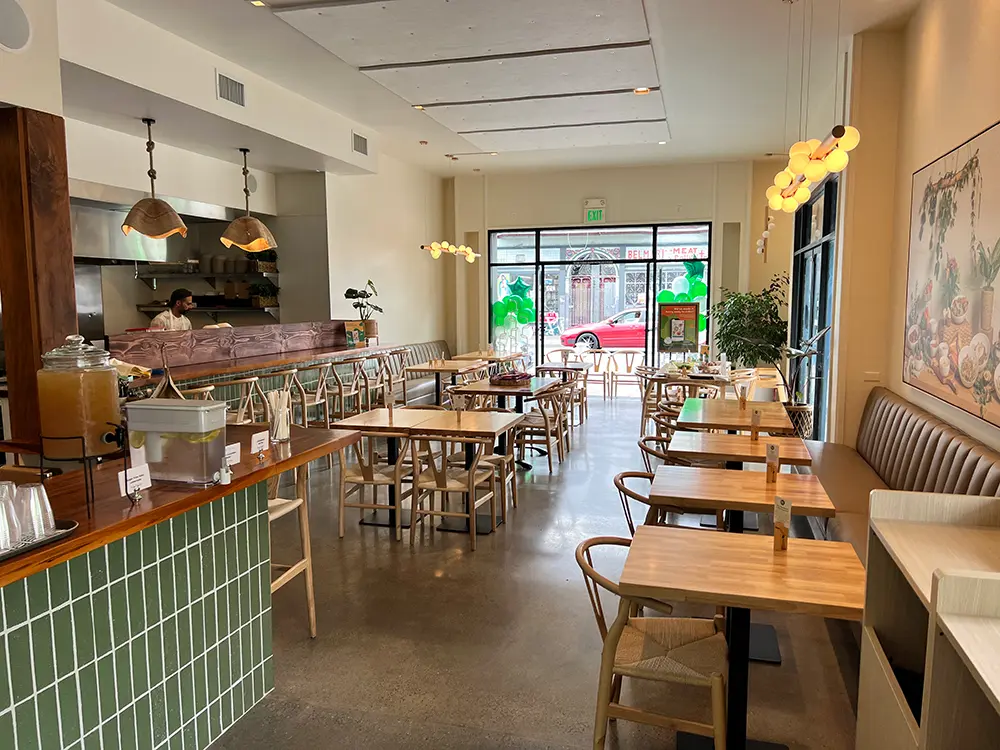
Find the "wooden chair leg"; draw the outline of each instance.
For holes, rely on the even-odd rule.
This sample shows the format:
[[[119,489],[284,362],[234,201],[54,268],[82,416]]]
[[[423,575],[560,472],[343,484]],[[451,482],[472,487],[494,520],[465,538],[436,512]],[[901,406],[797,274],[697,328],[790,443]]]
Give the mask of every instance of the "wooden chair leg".
[[[604,750],[608,721],[609,708],[611,701],[614,664],[615,655],[620,637],[629,616],[629,602],[623,598],[620,602],[618,616],[612,626],[604,640],[599,678],[593,745],[594,750]]]
[[[511,490],[513,507],[516,509],[518,506],[518,492],[517,469],[517,465],[513,465],[510,467],[511,479]]]
[[[309,624],[310,637],[315,638],[317,634],[315,595],[314,588],[310,530],[308,516],[308,496],[309,474],[308,464],[299,467],[296,473],[296,495],[303,501],[299,508],[299,521],[301,542],[304,558],[306,562],[304,574]]]
[[[712,694],[714,750],[726,750],[727,707],[724,681],[721,675],[712,680]]]
[[[421,494],[414,486],[411,496],[411,520],[409,532],[409,543],[411,547],[415,545],[415,536],[418,518],[421,518],[419,511],[422,498]]]
[[[402,484],[400,480],[395,483],[395,534],[396,542],[401,541],[402,537],[401,514],[402,516]]]
[[[473,553],[476,549],[477,534],[476,529],[475,489],[473,488],[471,495],[469,497],[469,517],[470,539],[470,548]]]
[[[340,466],[339,475],[339,497],[338,501],[339,505],[339,538],[344,538],[345,534],[345,514],[346,510],[345,506],[346,498],[346,481],[345,477],[346,467],[346,452],[342,449],[339,453],[339,462]]]

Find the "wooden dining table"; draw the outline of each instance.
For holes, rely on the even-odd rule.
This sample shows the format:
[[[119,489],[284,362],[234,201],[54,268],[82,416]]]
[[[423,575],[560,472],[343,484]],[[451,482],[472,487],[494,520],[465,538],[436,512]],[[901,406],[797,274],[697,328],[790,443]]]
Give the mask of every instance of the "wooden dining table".
[[[775,552],[769,536],[710,533],[672,527],[641,526],[635,532],[618,586],[622,597],[646,597],[670,603],[685,602],[727,607],[726,636],[729,647],[727,726],[727,747],[731,750],[750,748],[785,748],[784,744],[747,742],[748,689],[751,610],[763,610],[855,621],[861,620],[864,603],[865,570],[852,546],[847,543],[795,538],[789,539],[787,551]],[[712,739],[678,733],[678,749],[712,748]]]
[[[405,372],[426,372],[433,373],[435,378],[435,405],[442,405],[442,375],[449,374],[452,385],[456,385],[458,376],[480,371],[489,367],[489,363],[482,360],[445,360],[434,360],[414,365],[410,365],[405,368]]]
[[[594,364],[590,362],[567,362],[563,363],[546,363],[537,365],[535,369],[537,373],[554,373],[559,374],[564,382],[568,381],[570,373],[583,373],[593,369]]]
[[[677,426],[682,429],[711,429],[738,432],[750,432],[753,412],[758,409],[761,414],[760,432],[771,434],[794,434],[795,429],[782,404],[775,402],[764,402],[748,401],[745,409],[741,409],[739,400],[686,398],[677,421]]]
[[[487,379],[457,386],[453,389],[453,393],[468,395],[483,395],[496,396],[498,408],[506,408],[508,398],[513,397],[515,401],[515,412],[524,413],[524,399],[535,397],[560,383],[558,379],[552,378],[534,377],[514,384],[493,384]]]
[[[717,433],[677,430],[671,438],[667,450],[669,456],[696,462],[706,460],[745,463],[766,463],[766,444],[771,443],[779,445],[779,456],[781,464],[797,466],[810,466],[813,461],[804,441],[798,437],[762,436],[756,441],[752,441],[749,435]]]

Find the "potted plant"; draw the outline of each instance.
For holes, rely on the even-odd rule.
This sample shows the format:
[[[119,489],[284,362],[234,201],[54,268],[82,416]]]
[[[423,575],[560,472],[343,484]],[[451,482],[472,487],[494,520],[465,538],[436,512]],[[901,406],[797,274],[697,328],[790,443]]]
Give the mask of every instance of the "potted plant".
[[[363,322],[366,340],[378,336],[378,322],[372,319],[374,313],[383,313],[384,311],[381,307],[369,301],[373,297],[377,297],[378,293],[373,281],[369,279],[366,285],[360,289],[348,288],[344,296],[346,300],[353,300],[352,307],[358,311],[360,319]]]
[[[993,284],[1000,270],[1000,238],[997,243],[988,251],[980,241],[976,250],[975,257],[976,269],[983,282],[981,297],[981,310],[980,331],[992,331],[992,325],[994,306],[994,291]]]
[[[248,291],[251,297],[253,307],[259,309],[278,306],[278,300],[275,288],[268,284],[260,284],[256,283],[250,285]]]
[[[260,273],[278,273],[277,262],[277,252],[273,249],[269,249],[264,251],[254,252],[245,251],[246,258],[251,261],[253,270]]]

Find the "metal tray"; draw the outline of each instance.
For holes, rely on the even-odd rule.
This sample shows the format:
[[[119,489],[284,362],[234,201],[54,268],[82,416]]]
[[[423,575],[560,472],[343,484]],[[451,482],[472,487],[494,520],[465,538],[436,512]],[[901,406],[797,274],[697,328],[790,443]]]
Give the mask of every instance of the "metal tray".
[[[77,529],[79,525],[77,521],[55,520],[56,529],[53,533],[41,539],[37,539],[27,542],[20,543],[12,549],[0,553],[0,562],[20,555],[67,537]]]

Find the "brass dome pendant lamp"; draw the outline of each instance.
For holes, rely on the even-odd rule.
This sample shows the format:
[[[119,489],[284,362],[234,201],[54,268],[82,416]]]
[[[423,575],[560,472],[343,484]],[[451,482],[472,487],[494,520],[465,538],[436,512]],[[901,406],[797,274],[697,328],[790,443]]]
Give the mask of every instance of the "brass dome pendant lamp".
[[[126,236],[133,230],[152,239],[163,239],[179,232],[185,238],[188,230],[184,222],[172,207],[165,201],[156,197],[155,188],[156,171],[153,164],[153,153],[155,145],[152,139],[151,128],[155,121],[149,117],[142,120],[146,125],[148,136],[146,147],[149,157],[150,197],[141,199],[131,209],[122,225],[122,231]]]
[[[239,148],[243,155],[244,164],[243,168],[244,184],[244,191],[246,203],[246,215],[233,220],[219,240],[228,248],[234,245],[248,252],[262,252],[276,247],[276,242],[273,236],[266,226],[259,220],[251,215],[249,206],[251,192],[248,186],[249,171],[247,165],[248,148]]]

